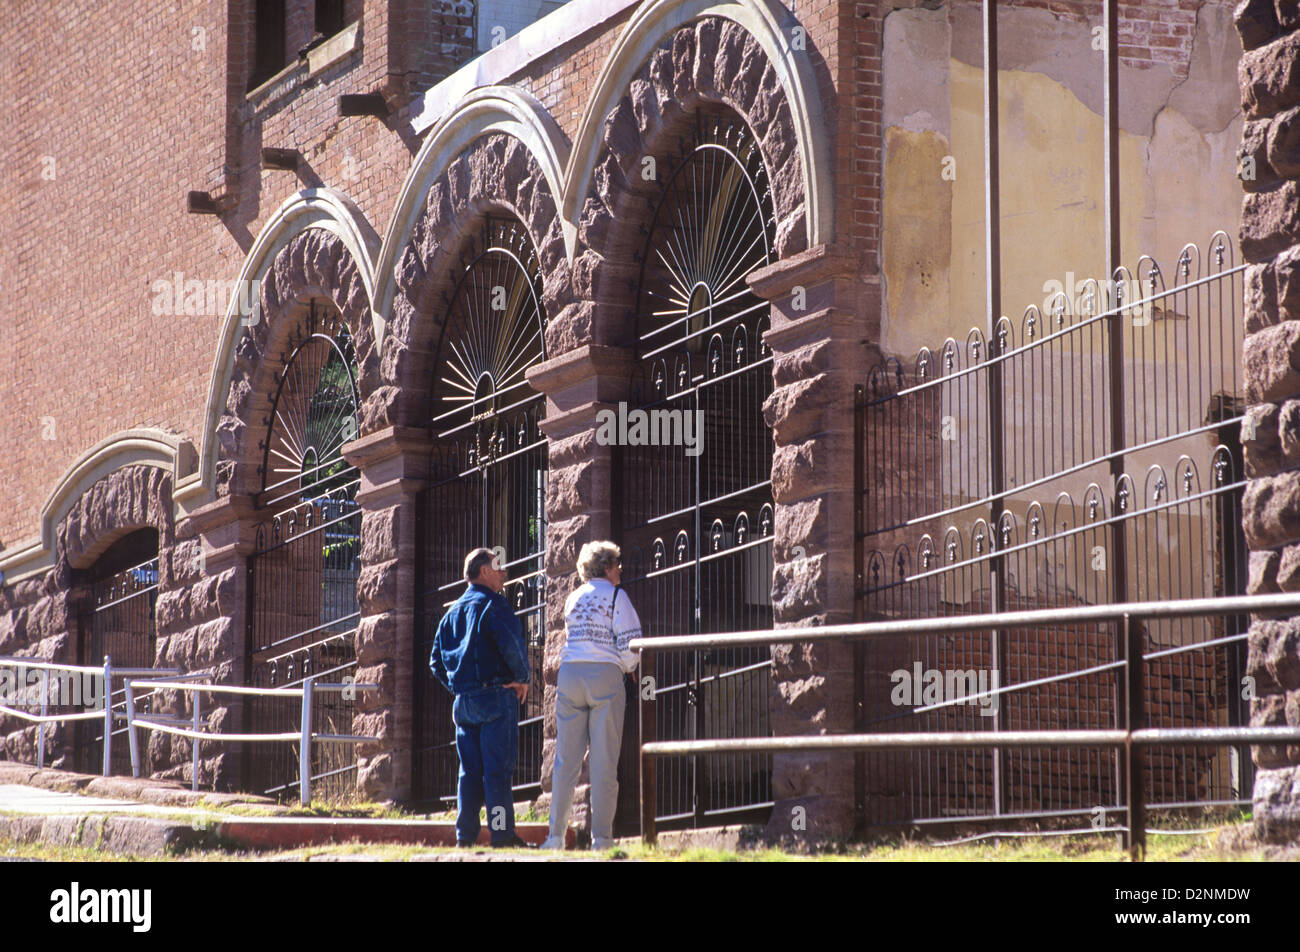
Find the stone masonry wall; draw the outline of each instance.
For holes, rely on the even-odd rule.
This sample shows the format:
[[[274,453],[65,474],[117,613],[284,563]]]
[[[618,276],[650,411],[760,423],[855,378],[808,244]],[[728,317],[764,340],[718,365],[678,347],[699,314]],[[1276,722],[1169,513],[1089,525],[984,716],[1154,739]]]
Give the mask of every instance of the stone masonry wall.
[[[1243,526],[1250,549],[1250,592],[1300,591],[1300,358],[1300,121],[1300,5],[1291,0],[1246,0],[1237,7],[1235,19],[1245,52],[1238,67],[1245,124],[1241,149],[1243,170],[1254,166],[1254,177],[1243,175],[1244,197],[1241,225],[1241,249],[1246,262],[1244,370],[1249,408],[1242,435],[1249,481],[1243,502]],[[1251,725],[1300,725],[1300,618],[1256,618],[1250,630],[1247,676],[1254,680]],[[1300,837],[1300,744],[1255,749],[1254,819],[1257,833],[1270,840]]]

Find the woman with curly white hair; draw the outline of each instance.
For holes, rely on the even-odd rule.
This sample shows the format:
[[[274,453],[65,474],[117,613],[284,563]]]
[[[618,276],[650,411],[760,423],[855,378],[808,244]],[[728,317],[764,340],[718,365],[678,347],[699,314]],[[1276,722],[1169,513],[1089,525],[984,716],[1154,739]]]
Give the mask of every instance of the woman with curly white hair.
[[[612,830],[618,790],[617,771],[623,728],[626,697],[623,676],[636,670],[637,656],[626,647],[631,639],[640,635],[640,621],[627,595],[621,588],[620,548],[608,540],[584,543],[578,558],[578,571],[584,583],[570,595],[565,605],[566,641],[560,659],[556,708],[557,731],[549,835],[542,848],[563,850],[571,805],[584,754],[590,744],[591,816],[592,847],[599,850],[613,846]]]

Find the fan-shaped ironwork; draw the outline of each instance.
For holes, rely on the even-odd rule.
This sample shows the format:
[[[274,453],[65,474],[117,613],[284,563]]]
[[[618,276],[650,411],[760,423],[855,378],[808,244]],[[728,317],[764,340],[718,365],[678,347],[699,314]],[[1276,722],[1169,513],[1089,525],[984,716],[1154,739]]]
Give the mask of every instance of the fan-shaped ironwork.
[[[268,424],[268,435],[263,445],[262,490],[277,499],[284,499],[296,489],[305,498],[312,494],[323,495],[331,486],[338,485],[348,466],[340,454],[343,444],[356,438],[359,407],[355,355],[348,329],[337,311],[320,309],[313,303],[305,324],[278,376]]]
[[[749,290],[745,278],[771,261],[774,227],[767,176],[756,141],[744,125],[732,117],[716,116],[700,119],[696,144],[672,172],[656,209],[644,255],[638,307],[638,329],[644,358],[684,349],[697,355],[714,330],[766,311],[766,304]]]
[[[434,398],[433,429],[440,439],[461,435],[473,427],[479,437],[478,465],[487,465],[497,450],[491,437],[499,421],[537,397],[525,378],[526,369],[545,358],[542,283],[537,257],[527,233],[517,221],[487,221],[480,248],[468,254],[451,295],[439,346],[433,390]]]

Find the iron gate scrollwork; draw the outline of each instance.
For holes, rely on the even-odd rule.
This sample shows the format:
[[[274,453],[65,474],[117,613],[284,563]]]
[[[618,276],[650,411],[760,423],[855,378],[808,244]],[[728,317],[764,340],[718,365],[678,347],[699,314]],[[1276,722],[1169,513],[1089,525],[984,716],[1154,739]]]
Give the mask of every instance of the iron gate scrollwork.
[[[540,795],[543,723],[542,669],[545,641],[545,501],[548,458],[547,441],[539,426],[544,410],[543,397],[528,384],[524,372],[545,357],[542,279],[535,249],[520,222],[488,218],[480,235],[468,245],[452,275],[454,290],[445,297],[448,306],[436,354],[432,387],[430,485],[419,498],[419,604],[415,645],[415,742],[413,771],[414,799],[444,807],[455,802],[458,770],[450,696],[428,670],[433,634],[444,611],[464,591],[463,560],[476,547],[499,548],[510,576],[503,592],[522,624],[531,668],[530,692],[520,711],[518,760],[513,784],[516,800]]]
[[[774,223],[768,176],[752,133],[731,113],[697,113],[693,140],[678,147],[663,191],[652,201],[651,224],[642,255],[636,326],[639,361],[625,418],[615,442],[615,509],[624,556],[624,586],[640,616],[644,636],[771,628],[773,512],[771,485],[772,439],[761,409],[772,389],[771,354],[762,338],[769,322],[769,305],[750,291],[745,278],[773,259]],[[767,735],[771,657],[768,648],[656,653],[655,735],[659,740]],[[665,758],[658,766],[655,811],[664,827],[763,819],[772,805],[769,755]],[[633,796],[620,802],[619,827],[634,823],[635,767],[623,756],[620,787]],[[636,746],[626,738],[624,752]]]
[[[342,458],[341,447],[357,435],[359,403],[356,360],[349,331],[339,311],[313,302],[282,360],[266,425],[258,506],[271,514],[257,527],[255,551],[249,561],[248,681],[254,687],[300,687],[307,676],[333,683],[356,677],[355,633],[360,616],[356,592],[360,568],[360,509],[356,499],[360,473]],[[299,772],[297,746],[281,743],[245,744],[244,774],[251,789],[271,795],[285,795],[296,784]],[[328,799],[349,793],[356,761],[352,743],[323,742],[312,745],[311,767],[313,795]],[[291,732],[300,728],[298,698],[250,697],[244,710],[251,733]],[[331,734],[351,734],[355,694],[335,691],[314,696],[312,731]]]

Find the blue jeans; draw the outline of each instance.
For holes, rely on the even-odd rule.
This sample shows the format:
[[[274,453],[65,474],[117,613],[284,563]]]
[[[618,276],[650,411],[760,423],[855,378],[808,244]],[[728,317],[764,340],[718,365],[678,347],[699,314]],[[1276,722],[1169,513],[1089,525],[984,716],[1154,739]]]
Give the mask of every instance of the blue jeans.
[[[461,693],[455,697],[452,714],[456,730],[456,745],[459,758],[457,840],[463,843],[476,843],[481,829],[480,810],[486,802],[490,839],[494,845],[510,842],[515,837],[515,827],[512,780],[517,758],[518,736],[518,697],[511,688],[493,687]]]

